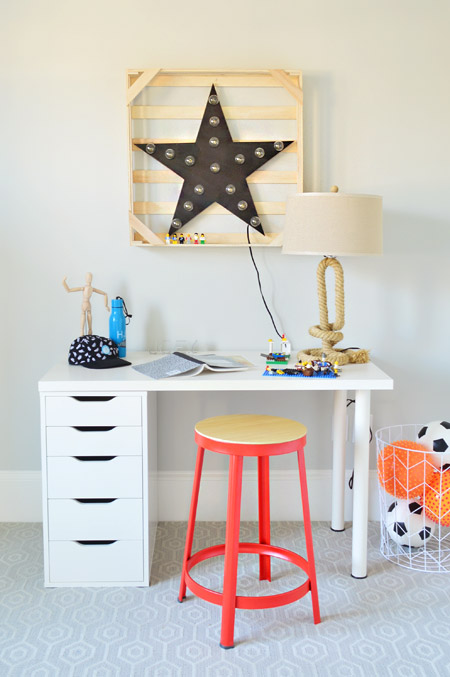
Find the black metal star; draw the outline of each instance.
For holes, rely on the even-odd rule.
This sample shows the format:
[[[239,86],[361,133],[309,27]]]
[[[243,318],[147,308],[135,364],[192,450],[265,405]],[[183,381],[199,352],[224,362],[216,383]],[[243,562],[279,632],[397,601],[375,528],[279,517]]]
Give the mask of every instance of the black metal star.
[[[234,142],[231,135],[214,86],[212,86],[195,143],[147,144],[137,144],[138,147],[183,178],[184,181],[169,231],[170,235],[179,230],[210,205],[216,202],[264,235],[264,233],[246,178],[294,141]]]

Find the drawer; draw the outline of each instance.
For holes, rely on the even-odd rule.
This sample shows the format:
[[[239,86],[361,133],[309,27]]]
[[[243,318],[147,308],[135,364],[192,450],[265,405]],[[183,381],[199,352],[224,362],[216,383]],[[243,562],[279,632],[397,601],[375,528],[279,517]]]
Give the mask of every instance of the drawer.
[[[98,543],[82,544],[76,541],[49,541],[49,577],[50,583],[84,583],[101,584],[107,582],[129,583],[143,581],[144,572],[143,559],[143,541],[117,541],[105,544]]]
[[[138,426],[133,427],[95,426],[82,426],[78,427],[47,427],[46,432],[47,456],[104,455],[142,455],[142,428]]]
[[[142,401],[140,396],[106,396],[46,396],[46,425],[51,426],[140,426],[142,420],[141,413]]]
[[[141,498],[143,482],[142,471],[142,456],[119,456],[113,457],[105,456],[102,461],[100,457],[51,457],[47,459],[47,474],[48,498]]]
[[[48,504],[49,539],[65,541],[72,540],[112,540],[143,540],[143,503],[141,499],[102,499],[85,499],[49,499]]]

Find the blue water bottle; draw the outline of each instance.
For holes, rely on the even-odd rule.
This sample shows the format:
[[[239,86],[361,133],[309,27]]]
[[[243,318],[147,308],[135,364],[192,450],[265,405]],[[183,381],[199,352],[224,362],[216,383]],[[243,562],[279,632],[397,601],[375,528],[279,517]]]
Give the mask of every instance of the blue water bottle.
[[[111,300],[111,313],[109,323],[109,338],[117,344],[119,351],[119,357],[122,358],[126,356],[126,325],[129,324],[129,320],[132,316],[128,312],[123,298],[119,296]]]

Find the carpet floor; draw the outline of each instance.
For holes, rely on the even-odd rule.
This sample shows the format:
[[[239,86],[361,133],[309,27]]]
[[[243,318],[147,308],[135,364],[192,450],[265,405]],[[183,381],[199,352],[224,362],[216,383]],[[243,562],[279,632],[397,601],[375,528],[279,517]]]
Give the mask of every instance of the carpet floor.
[[[369,578],[362,580],[351,579],[351,525],[342,533],[333,533],[326,523],[313,523],[313,529],[322,623],[313,625],[310,595],[290,605],[270,610],[237,610],[234,649],[226,651],[219,647],[221,609],[189,594],[183,604],[176,603],[186,524],[165,522],[158,527],[151,583],[149,588],[43,588],[42,532],[39,524],[0,524],[0,677],[163,677],[188,676],[229,677],[271,675],[278,677],[364,676],[423,677],[450,675],[450,579],[447,574],[413,572],[385,560],[379,553],[379,524],[369,524]],[[258,557],[244,554],[239,561],[238,594],[272,594],[300,585],[305,575],[290,564],[272,558],[272,583],[258,581]],[[303,525],[292,522],[272,522],[272,543],[304,554]],[[194,550],[224,541],[224,523],[202,522],[197,526]],[[220,591],[223,557],[196,566],[195,579],[209,587]],[[242,541],[258,540],[256,523],[242,523],[241,536]]]

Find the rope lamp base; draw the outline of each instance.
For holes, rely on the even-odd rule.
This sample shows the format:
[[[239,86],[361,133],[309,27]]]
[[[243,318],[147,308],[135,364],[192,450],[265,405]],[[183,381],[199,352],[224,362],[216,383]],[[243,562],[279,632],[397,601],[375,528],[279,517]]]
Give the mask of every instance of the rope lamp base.
[[[308,361],[321,358],[324,353],[327,360],[333,363],[337,362],[340,366],[350,363],[369,363],[369,351],[364,349],[344,349],[334,348],[335,344],[343,339],[342,329],[344,325],[345,316],[344,309],[344,279],[342,266],[336,258],[326,256],[319,264],[317,271],[317,278],[320,320],[320,324],[313,326],[308,330],[312,337],[322,339],[322,348],[316,348],[300,350],[296,358],[300,361]],[[334,267],[335,274],[335,310],[336,318],[334,323],[330,323],[328,319],[327,296],[325,277],[326,270],[330,266]]]

